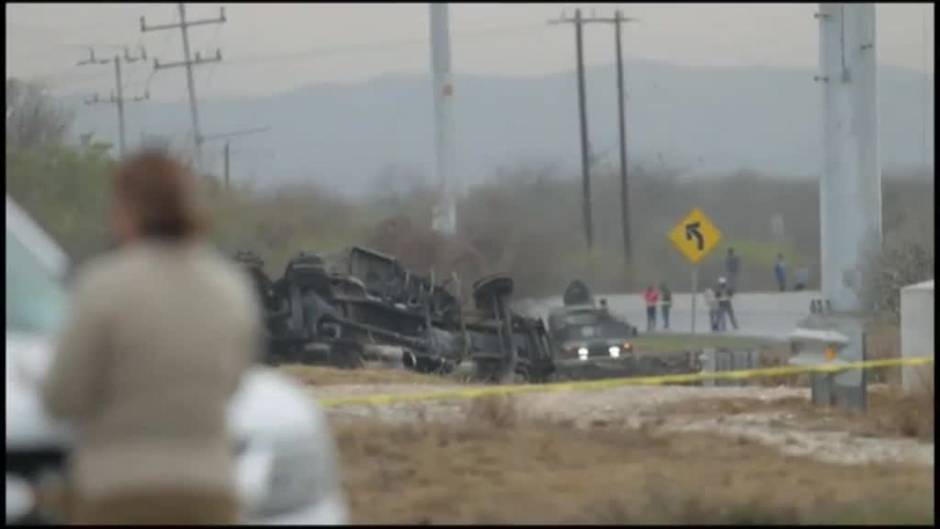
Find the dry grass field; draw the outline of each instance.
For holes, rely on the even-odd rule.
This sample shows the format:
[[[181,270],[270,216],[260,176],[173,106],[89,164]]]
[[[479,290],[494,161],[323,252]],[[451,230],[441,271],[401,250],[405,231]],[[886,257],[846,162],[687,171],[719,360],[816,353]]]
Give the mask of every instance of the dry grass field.
[[[447,424],[421,421],[404,424],[364,420],[337,424],[337,438],[354,523],[556,523],[625,524],[648,523],[687,524],[809,524],[814,523],[933,524],[933,468],[895,465],[837,465],[783,455],[773,449],[751,441],[704,434],[661,434],[648,429],[621,429],[605,423],[584,429],[521,417],[510,399],[483,399],[475,401],[462,421]]]

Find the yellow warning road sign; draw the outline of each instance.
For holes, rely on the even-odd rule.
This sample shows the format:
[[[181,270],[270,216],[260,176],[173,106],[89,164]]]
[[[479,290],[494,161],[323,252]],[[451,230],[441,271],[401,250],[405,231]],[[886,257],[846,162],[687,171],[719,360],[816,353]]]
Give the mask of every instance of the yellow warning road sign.
[[[721,233],[704,213],[699,208],[694,208],[687,216],[670,231],[668,237],[679,251],[693,264],[697,263],[709,253],[714,248],[721,238]]]

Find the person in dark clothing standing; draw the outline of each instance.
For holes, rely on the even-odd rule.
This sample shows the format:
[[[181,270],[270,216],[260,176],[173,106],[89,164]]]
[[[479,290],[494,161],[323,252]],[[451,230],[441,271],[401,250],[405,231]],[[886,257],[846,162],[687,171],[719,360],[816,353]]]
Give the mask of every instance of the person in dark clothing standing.
[[[668,331],[670,324],[670,312],[672,300],[671,299],[671,292],[665,283],[660,283],[660,304],[663,321],[663,329]]]
[[[724,330],[724,319],[726,315],[736,331],[738,327],[731,301],[732,293],[728,287],[726,279],[720,276],[715,293],[718,302],[719,314],[719,324],[720,330]]]
[[[738,278],[740,270],[740,260],[739,256],[735,254],[733,248],[729,248],[727,253],[726,262],[726,268],[728,280],[728,289],[732,294],[737,291],[738,282]]]
[[[786,288],[786,265],[782,254],[778,254],[776,262],[774,266],[774,272],[777,283],[780,291],[784,292]]]
[[[653,285],[649,285],[644,294],[644,299],[646,303],[647,313],[647,332],[655,331],[656,321],[656,311],[658,298],[658,294]]]

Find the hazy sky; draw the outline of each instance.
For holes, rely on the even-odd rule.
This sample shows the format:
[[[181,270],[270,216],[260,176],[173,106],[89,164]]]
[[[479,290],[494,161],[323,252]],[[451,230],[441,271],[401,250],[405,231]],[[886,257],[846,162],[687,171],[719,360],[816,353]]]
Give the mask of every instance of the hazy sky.
[[[191,48],[207,57],[221,47],[224,61],[195,68],[198,94],[202,97],[269,94],[312,83],[362,80],[388,73],[423,73],[429,71],[428,4],[227,4],[227,23],[191,27]],[[151,60],[125,66],[125,95],[133,96],[149,87],[153,99],[181,100],[186,94],[183,67],[152,72],[153,56],[165,63],[182,59],[182,47],[179,29],[141,33],[139,18],[145,15],[148,26],[178,21],[176,4],[43,4],[6,4],[6,75],[42,79],[57,93],[110,93],[114,85],[111,65],[75,66],[89,54],[85,46],[95,46],[97,56],[113,55],[120,45],[145,45]],[[625,58],[704,66],[770,65],[812,67],[817,64],[818,23],[813,17],[817,4],[622,4],[624,14],[641,20],[625,27]],[[576,4],[451,4],[452,65],[455,72],[509,75],[537,75],[574,68],[574,37],[571,25],[547,26],[546,21],[564,11],[571,15]],[[893,3],[877,5],[879,62],[933,72],[934,5]],[[587,64],[611,63],[614,58],[612,27],[604,25],[586,26],[585,51]],[[187,19],[216,18],[219,4],[189,4]],[[588,13],[611,14],[617,4],[578,4]]]

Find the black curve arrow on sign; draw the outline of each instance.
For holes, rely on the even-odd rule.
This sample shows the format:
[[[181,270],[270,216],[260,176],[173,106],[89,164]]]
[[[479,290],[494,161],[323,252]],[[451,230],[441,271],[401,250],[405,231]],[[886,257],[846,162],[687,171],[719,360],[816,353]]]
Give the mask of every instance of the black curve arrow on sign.
[[[696,221],[685,225],[686,240],[690,240],[694,237],[697,241],[697,247],[699,251],[702,251],[704,247],[704,238],[699,230],[700,222]]]

